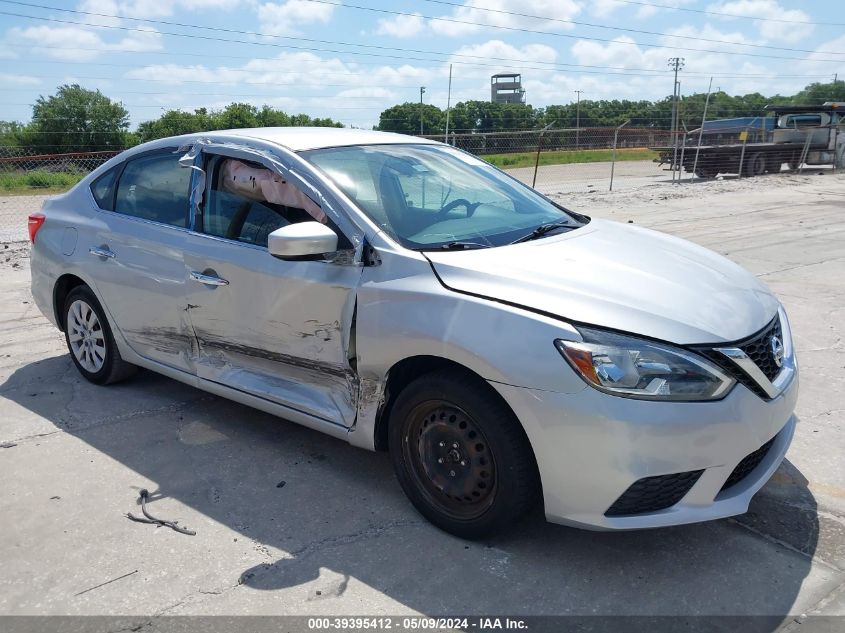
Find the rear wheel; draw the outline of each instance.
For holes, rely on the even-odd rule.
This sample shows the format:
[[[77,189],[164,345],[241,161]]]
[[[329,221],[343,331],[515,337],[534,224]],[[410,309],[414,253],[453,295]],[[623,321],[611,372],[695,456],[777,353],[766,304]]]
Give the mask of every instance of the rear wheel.
[[[774,158],[770,158],[766,163],[766,173],[780,173],[782,166],[782,162],[779,156]]]
[[[103,385],[123,380],[134,374],[137,368],[121,358],[103,310],[93,292],[86,286],[78,286],[69,293],[65,301],[64,310],[64,325],[66,341],[71,358],[82,376],[93,383]]]
[[[401,392],[391,412],[389,439],[391,458],[396,475],[405,493],[420,513],[443,530],[464,538],[478,538],[510,528],[538,501],[539,483],[535,461],[527,437],[511,411],[483,380],[458,370],[445,370],[421,376]]]
[[[764,153],[757,152],[750,156],[746,163],[745,172],[747,176],[757,176],[765,174],[766,170],[766,161]]]

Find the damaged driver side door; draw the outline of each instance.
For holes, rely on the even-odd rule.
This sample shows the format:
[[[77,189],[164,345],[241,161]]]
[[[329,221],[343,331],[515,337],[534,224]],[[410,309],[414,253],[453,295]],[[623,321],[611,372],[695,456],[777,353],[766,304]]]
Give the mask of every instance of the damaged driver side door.
[[[204,150],[201,159],[207,185],[183,254],[188,271],[188,312],[198,344],[197,377],[230,387],[318,419],[346,427],[354,423],[357,395],[357,378],[349,363],[355,352],[349,347],[356,291],[363,267],[355,263],[351,244],[310,198],[290,189],[285,200],[273,195],[274,201],[264,199],[253,175],[272,176],[279,187],[290,185],[265,163],[234,158]],[[287,261],[272,257],[267,250],[268,234],[290,223],[315,220],[315,215],[337,232],[339,252],[318,260]],[[237,181],[244,173],[251,179]],[[244,181],[253,185],[244,189]]]

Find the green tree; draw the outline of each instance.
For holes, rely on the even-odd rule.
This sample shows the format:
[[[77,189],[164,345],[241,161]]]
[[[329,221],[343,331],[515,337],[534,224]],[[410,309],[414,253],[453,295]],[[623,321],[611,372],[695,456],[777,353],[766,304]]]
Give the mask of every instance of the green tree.
[[[0,121],[0,146],[9,147],[15,147],[27,144],[26,131],[26,126],[18,122],[10,121]]]
[[[214,129],[213,118],[205,108],[199,108],[192,113],[179,110],[169,110],[156,120],[143,122],[138,126],[137,135],[139,142],[145,142],[159,138],[199,132]]]
[[[32,121],[27,130],[31,145],[48,152],[70,152],[123,147],[124,135],[128,130],[129,124],[128,110],[120,103],[113,101],[99,92],[85,89],[77,84],[60,86],[55,95],[47,97],[39,96],[33,108]]]
[[[288,115],[284,112],[265,105],[259,109],[249,104],[236,102],[228,105],[221,111],[198,108],[192,113],[179,110],[169,110],[157,119],[141,123],[138,128],[137,137],[140,142],[176,135],[226,129],[234,129],[254,127],[275,127],[298,126],[340,127],[344,125],[329,118],[312,118],[305,114]]]
[[[420,128],[420,117],[422,112],[424,134],[443,134],[445,127],[445,113],[434,105],[408,102],[390,107],[381,113],[377,130],[407,134],[419,134]]]
[[[845,81],[841,80],[827,83],[813,83],[809,85],[793,97],[791,98],[791,102],[796,105],[818,105],[828,101],[836,101],[845,102]]]
[[[215,126],[216,129],[227,129],[250,128],[258,126],[258,110],[254,106],[244,103],[232,103],[225,107],[216,117]]]

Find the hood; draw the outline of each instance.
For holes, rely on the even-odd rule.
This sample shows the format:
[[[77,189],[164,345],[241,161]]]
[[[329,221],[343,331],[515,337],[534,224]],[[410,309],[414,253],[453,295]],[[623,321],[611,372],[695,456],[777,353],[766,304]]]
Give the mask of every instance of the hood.
[[[609,328],[685,345],[734,341],[744,338],[764,327],[775,316],[779,303],[770,290],[750,273],[724,257],[687,241],[647,229],[601,220],[592,220],[588,225],[570,232],[509,246],[474,250],[425,253],[443,284],[450,289],[482,296],[555,315],[570,321]]]

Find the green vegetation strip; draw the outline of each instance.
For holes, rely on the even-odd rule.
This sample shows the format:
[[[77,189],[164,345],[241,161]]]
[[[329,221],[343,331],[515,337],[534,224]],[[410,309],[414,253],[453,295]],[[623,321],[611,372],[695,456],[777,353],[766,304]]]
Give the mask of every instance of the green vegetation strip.
[[[541,152],[539,164],[543,166],[550,165],[601,162],[608,162],[612,160],[613,151],[608,149],[600,150],[569,150]],[[480,156],[485,160],[498,167],[508,169],[524,167],[533,167],[536,160],[536,152],[521,152],[517,153],[495,154]],[[651,160],[658,157],[657,152],[644,148],[624,149],[617,149],[616,161]]]
[[[0,194],[12,195],[19,194],[39,194],[43,193],[50,194],[64,192],[81,180],[86,174],[79,172],[51,172],[39,170],[22,173],[16,172],[0,173]]]

